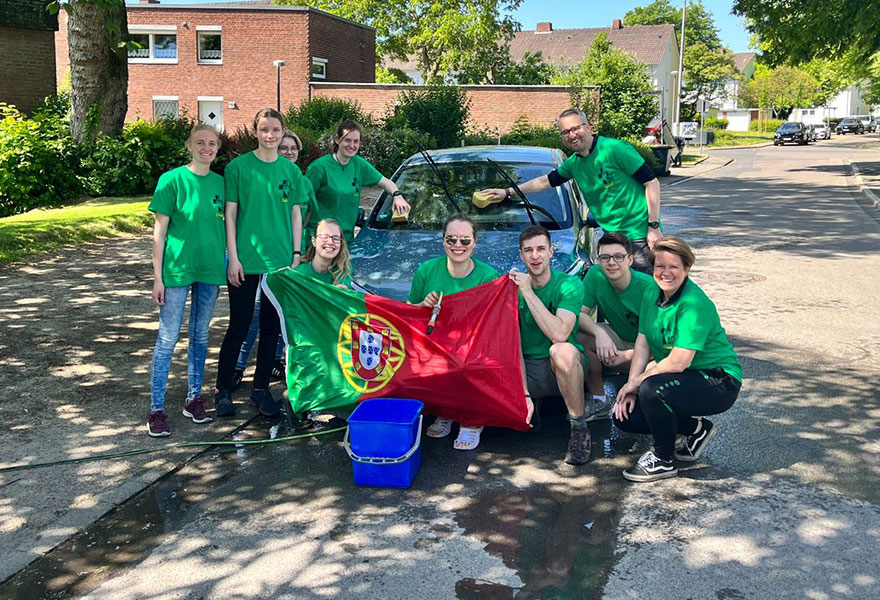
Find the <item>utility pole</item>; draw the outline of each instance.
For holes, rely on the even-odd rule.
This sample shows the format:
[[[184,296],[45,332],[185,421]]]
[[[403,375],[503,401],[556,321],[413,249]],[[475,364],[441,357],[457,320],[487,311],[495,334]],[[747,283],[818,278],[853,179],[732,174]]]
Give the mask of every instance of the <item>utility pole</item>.
[[[683,54],[685,42],[685,20],[687,4],[687,0],[683,0],[680,47],[679,65],[677,83],[677,91],[675,107],[675,134],[681,136],[680,115],[681,92],[683,73]]]
[[[276,89],[276,109],[280,114],[281,110],[281,91],[280,70],[285,64],[285,60],[274,60],[273,63],[276,69],[276,80],[277,84]]]

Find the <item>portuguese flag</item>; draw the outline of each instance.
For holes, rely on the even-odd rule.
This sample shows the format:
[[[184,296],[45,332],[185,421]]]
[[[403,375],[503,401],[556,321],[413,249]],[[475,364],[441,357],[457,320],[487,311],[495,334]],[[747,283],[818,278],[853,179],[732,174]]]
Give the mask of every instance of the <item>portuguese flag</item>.
[[[267,276],[262,287],[282,318],[282,332],[288,347],[288,392],[293,411],[299,415],[311,410],[345,409],[367,398],[409,398],[425,402],[426,413],[472,424],[527,430],[527,411],[521,374],[517,287],[506,275],[477,287],[444,297],[432,335],[426,333],[432,310],[325,284],[287,267]]]

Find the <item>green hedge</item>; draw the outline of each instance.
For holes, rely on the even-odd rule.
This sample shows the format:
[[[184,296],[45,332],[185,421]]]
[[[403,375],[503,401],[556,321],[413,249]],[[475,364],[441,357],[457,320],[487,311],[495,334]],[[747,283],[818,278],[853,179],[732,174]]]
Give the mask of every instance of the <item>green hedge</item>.
[[[774,132],[778,127],[782,125],[785,121],[781,119],[766,119],[760,122],[756,120],[751,121],[749,128],[749,131],[760,131],[759,126],[760,124],[762,126],[764,132]]]
[[[704,120],[704,129],[722,130],[726,130],[730,124],[728,119],[710,117]]]

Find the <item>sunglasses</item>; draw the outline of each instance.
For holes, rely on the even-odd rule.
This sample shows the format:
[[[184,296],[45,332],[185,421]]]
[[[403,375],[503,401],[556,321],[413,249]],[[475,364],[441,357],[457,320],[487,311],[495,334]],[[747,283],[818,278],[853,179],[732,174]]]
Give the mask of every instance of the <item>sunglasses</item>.
[[[472,243],[473,239],[469,237],[465,237],[451,236],[445,236],[444,240],[447,245],[452,246],[459,244],[464,247],[468,246]]]

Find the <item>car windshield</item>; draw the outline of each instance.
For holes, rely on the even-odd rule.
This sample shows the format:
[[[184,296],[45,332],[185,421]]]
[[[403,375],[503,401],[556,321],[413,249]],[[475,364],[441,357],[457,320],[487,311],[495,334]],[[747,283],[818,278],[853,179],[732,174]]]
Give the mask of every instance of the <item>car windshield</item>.
[[[782,124],[779,129],[781,131],[787,131],[798,130],[799,128],[799,124],[795,122],[788,122]]]
[[[841,122],[842,125],[851,125],[856,123],[857,121],[854,119],[843,119]]]
[[[473,193],[481,189],[511,187],[486,160],[456,163],[438,163],[438,169],[445,180],[451,194],[461,211],[471,216],[480,230],[521,230],[530,220],[521,200],[517,197],[480,208],[473,203]],[[394,223],[394,228],[440,230],[446,218],[456,210],[445,194],[442,186],[429,165],[422,163],[406,167],[397,175],[395,182],[412,208],[407,223]],[[568,197],[568,186],[561,186],[528,196],[536,222],[552,230],[569,228],[572,224],[571,203]],[[500,165],[514,182],[523,182],[548,173],[555,167],[550,164],[516,163],[501,163]],[[383,193],[381,206],[373,210],[369,225],[377,229],[388,229],[391,222],[392,197]]]

